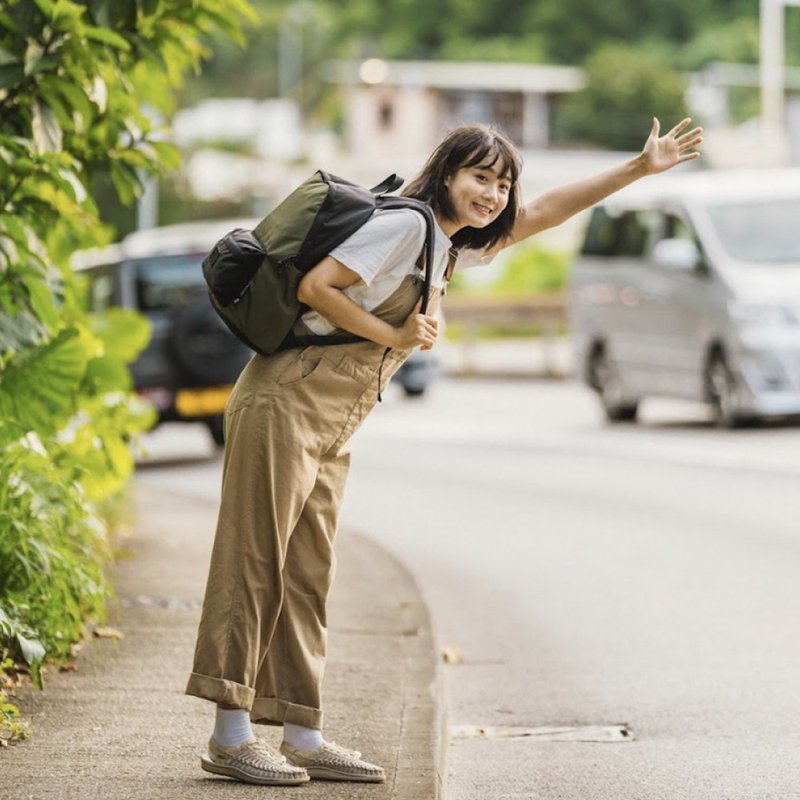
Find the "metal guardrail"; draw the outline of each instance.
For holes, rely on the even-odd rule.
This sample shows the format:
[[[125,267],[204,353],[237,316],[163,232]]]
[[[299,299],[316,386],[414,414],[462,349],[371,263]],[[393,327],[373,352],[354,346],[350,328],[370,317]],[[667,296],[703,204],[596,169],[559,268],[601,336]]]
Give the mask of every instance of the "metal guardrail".
[[[477,372],[481,343],[479,333],[480,327],[491,326],[508,329],[537,327],[542,331],[537,341],[540,367],[539,372],[544,376],[562,376],[564,371],[558,356],[558,346],[567,323],[566,293],[552,293],[518,298],[468,297],[449,294],[444,305],[444,314],[447,322],[464,326],[464,335],[461,343],[454,346],[461,348],[460,373],[467,374]]]

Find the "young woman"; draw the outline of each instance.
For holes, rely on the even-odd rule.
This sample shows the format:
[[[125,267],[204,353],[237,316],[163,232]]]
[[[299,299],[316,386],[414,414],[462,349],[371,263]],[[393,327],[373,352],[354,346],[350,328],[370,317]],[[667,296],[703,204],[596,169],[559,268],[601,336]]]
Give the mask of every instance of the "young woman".
[[[348,469],[350,438],[377,401],[380,390],[414,347],[431,348],[437,339],[436,303],[454,262],[456,268],[487,262],[502,248],[558,224],[632,182],[696,158],[703,133],[686,118],[662,137],[656,119],[640,155],[595,177],[558,188],[520,207],[518,181],[522,162],[512,143],[496,129],[471,124],[451,131],[404,193],[430,204],[436,220],[433,287],[428,314],[419,313],[421,278],[417,263],[424,241],[425,223],[414,210],[381,210],[302,279],[297,295],[311,308],[296,325],[296,333],[329,333],[340,328],[365,338],[354,344],[297,348],[266,357],[255,356],[244,370],[230,398],[225,415],[226,448],[219,519],[188,693],[216,702],[216,722],[202,765],[207,771],[258,784],[294,785],[313,778],[373,782],[384,781],[384,770],[322,737],[321,687],[326,652],[326,602],[334,571],[333,542]],[[255,737],[250,723],[284,726],[280,753]]]

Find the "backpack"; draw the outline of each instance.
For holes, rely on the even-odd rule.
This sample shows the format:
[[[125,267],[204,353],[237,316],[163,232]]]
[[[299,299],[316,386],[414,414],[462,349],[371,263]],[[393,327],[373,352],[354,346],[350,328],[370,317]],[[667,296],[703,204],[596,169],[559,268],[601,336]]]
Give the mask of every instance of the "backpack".
[[[417,199],[386,195],[402,186],[402,180],[393,174],[370,190],[320,170],[294,190],[252,230],[237,228],[221,238],[201,263],[212,305],[229,329],[243,342],[256,352],[267,355],[283,349],[310,344],[339,344],[365,340],[350,333],[299,337],[291,332],[294,322],[309,308],[297,301],[297,288],[302,276],[365,223],[376,209],[410,208],[421,214],[426,222],[426,238],[423,252],[425,264],[421,311],[425,314],[431,282],[434,229],[434,220],[430,207]]]

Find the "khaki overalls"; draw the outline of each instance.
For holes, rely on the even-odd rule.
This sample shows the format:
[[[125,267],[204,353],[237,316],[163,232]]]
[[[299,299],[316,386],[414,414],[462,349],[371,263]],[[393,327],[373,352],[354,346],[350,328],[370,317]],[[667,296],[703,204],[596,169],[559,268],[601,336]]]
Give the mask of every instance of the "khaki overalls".
[[[244,369],[229,400],[225,416],[226,447],[219,518],[188,693],[231,707],[249,709],[252,721],[267,724],[291,723],[313,728],[322,728],[321,685],[326,653],[327,626],[326,601],[335,569],[333,543],[350,461],[348,441],[377,401],[380,381],[385,385],[410,352],[389,350],[370,341],[353,344],[309,347],[284,351],[268,357],[255,356]],[[412,275],[372,313],[393,324],[403,323],[420,295],[420,281]],[[431,314],[439,300],[438,290],[431,294]]]

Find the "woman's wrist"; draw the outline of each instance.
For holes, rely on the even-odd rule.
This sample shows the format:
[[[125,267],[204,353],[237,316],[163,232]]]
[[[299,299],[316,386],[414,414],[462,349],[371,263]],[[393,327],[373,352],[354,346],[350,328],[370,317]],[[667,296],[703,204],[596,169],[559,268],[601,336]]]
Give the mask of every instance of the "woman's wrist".
[[[651,174],[651,171],[649,167],[649,160],[645,153],[643,152],[632,158],[628,165],[633,181]]]

